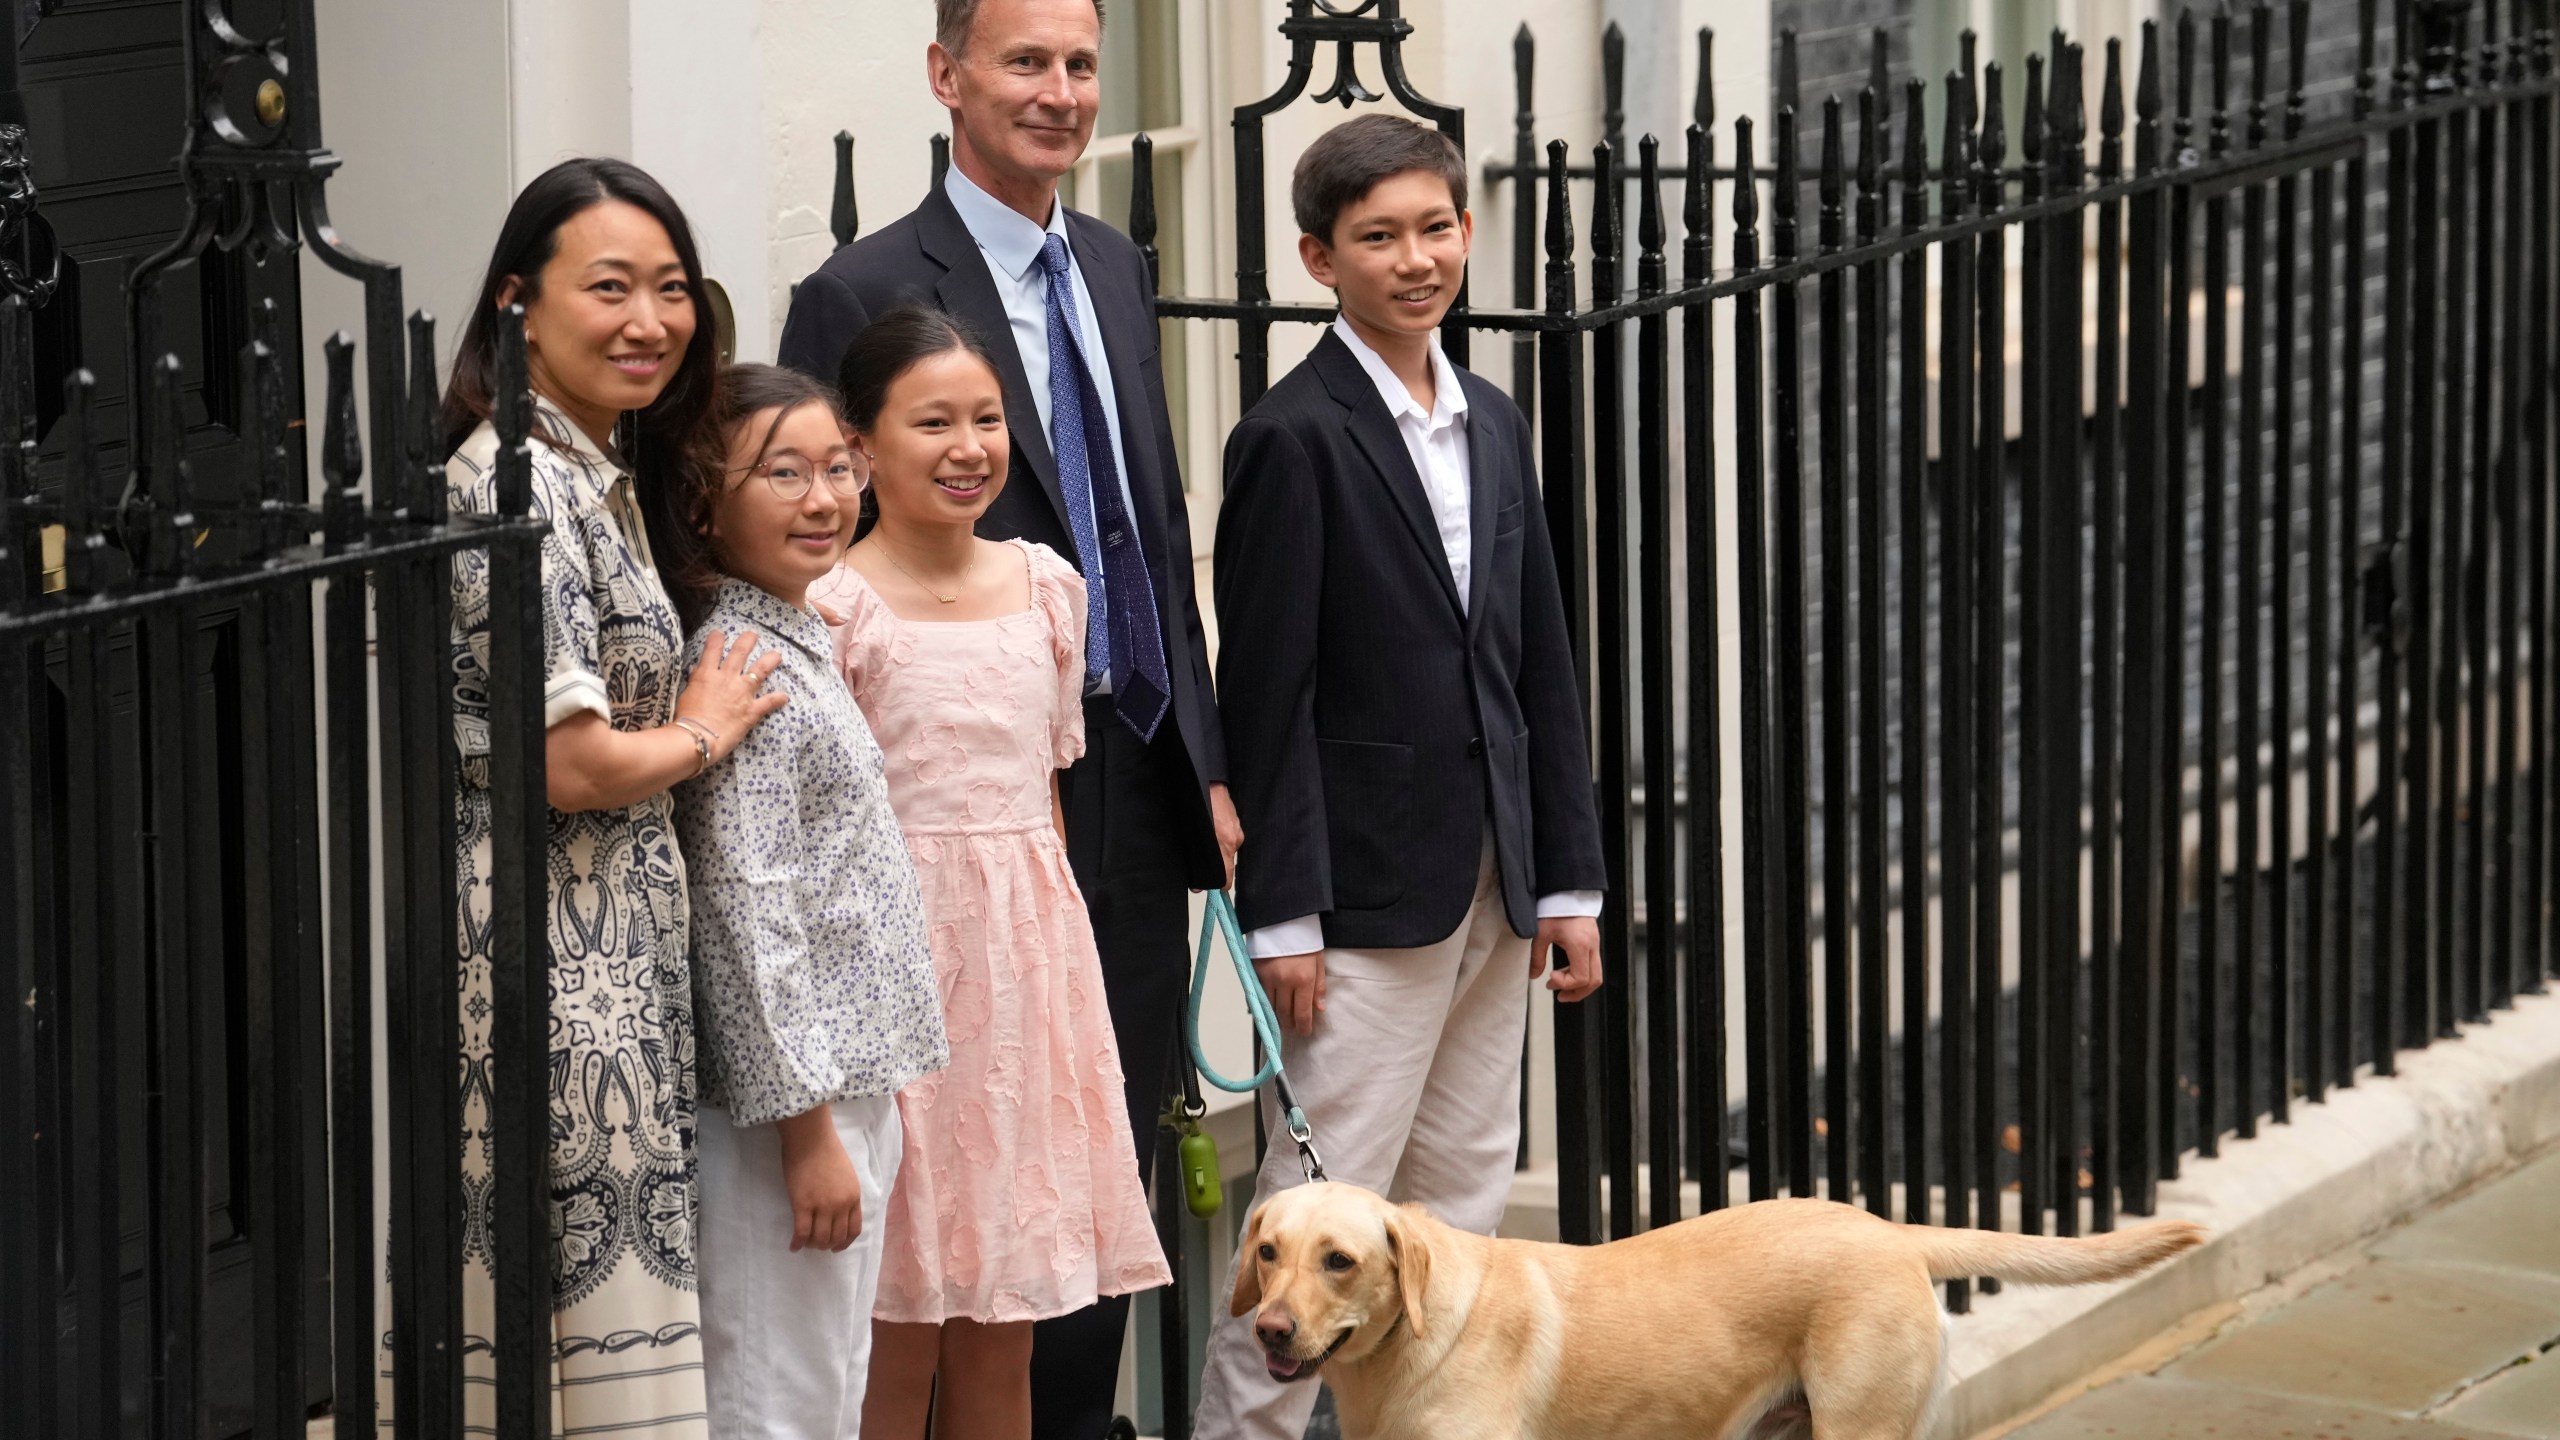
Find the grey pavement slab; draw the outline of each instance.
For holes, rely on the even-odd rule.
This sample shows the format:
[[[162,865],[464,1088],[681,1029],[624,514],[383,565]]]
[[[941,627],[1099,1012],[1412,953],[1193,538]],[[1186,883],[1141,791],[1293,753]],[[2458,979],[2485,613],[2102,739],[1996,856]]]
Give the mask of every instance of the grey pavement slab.
[[[2157,1377],[2134,1377],[2105,1386],[2012,1433],[2008,1440],[2538,1440],[2543,1432],[2494,1429],[2482,1425],[2390,1415],[2337,1402]]]
[[[2479,1265],[2502,1270],[2523,1269],[2560,1279],[2560,1151],[2556,1151],[2389,1235],[2372,1249],[2377,1257]]]
[[[2520,1358],[2538,1353],[2560,1333],[2560,1280],[2522,1272],[2381,1259],[2315,1290],[2264,1318],[2219,1337],[2165,1372],[2172,1377],[2354,1405],[2406,1416],[2421,1414]]]
[[[2560,1350],[2551,1350],[2529,1363],[2521,1364],[2493,1377],[2442,1410],[2438,1418],[2448,1424],[2468,1424],[2498,1428],[2538,1440],[2560,1440]]]

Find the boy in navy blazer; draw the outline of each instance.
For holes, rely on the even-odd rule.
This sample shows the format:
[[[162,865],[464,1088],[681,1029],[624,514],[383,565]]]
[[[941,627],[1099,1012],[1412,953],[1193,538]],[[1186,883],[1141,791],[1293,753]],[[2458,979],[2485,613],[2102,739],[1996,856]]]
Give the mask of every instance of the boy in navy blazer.
[[[1562,1001],[1580,1001],[1601,983],[1596,919],[1605,882],[1576,675],[1524,417],[1505,394],[1448,361],[1436,330],[1459,290],[1472,233],[1462,156],[1446,137],[1399,117],[1373,113],[1330,130],[1302,155],[1291,185],[1303,263],[1341,306],[1315,350],[1246,414],[1229,439],[1215,551],[1219,705],[1235,802],[1247,841],[1237,856],[1237,907],[1259,975],[1283,1022],[1293,1088],[1323,1140],[1330,1176],[1423,1204],[1448,1223],[1489,1234],[1502,1216],[1519,1139],[1518,1083],[1530,991],[1552,950],[1563,960],[1545,982]],[[1205,1440],[1300,1436],[1314,1401],[1317,1363],[1288,1359],[1246,1319],[1222,1318],[1213,1333],[1196,1430]],[[1292,1150],[1273,1146],[1259,1178],[1256,1204],[1299,1178]]]

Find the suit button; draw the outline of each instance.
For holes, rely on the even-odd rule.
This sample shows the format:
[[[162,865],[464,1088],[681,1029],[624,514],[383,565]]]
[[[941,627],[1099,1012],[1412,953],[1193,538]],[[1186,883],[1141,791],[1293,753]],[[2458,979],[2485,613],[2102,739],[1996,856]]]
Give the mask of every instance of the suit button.
[[[1479,758],[1484,754],[1485,746],[1481,736],[1470,738],[1467,747],[1467,753],[1470,758]]]

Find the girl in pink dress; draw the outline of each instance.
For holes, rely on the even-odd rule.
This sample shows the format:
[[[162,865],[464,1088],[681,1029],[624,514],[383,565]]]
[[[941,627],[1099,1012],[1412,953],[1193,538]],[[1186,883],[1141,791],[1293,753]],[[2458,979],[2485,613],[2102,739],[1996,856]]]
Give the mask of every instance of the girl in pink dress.
[[[1134,1165],[1119,1065],[1087,910],[1067,863],[1055,774],[1082,754],[1084,587],[1075,570],[1042,545],[977,539],[972,528],[1004,485],[1009,452],[999,379],[983,345],[946,314],[905,308],[880,317],[850,346],[840,376],[878,519],[811,597],[835,611],[837,660],[886,757],[889,795],[917,870],[952,1061],[900,1092],[905,1151],[889,1204],[863,1433],[873,1440],[920,1440],[930,1400],[941,1434],[999,1439],[1028,1436],[1031,1322],[1170,1281]]]

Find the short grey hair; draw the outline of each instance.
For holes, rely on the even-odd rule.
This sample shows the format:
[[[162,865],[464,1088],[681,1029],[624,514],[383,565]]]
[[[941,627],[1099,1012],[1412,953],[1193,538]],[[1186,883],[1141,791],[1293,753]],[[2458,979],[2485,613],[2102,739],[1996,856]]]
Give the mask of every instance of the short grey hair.
[[[982,0],[935,0],[935,40],[944,51],[956,59],[963,56]],[[1092,0],[1098,29],[1107,23],[1104,0]]]

